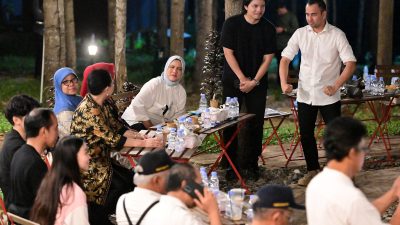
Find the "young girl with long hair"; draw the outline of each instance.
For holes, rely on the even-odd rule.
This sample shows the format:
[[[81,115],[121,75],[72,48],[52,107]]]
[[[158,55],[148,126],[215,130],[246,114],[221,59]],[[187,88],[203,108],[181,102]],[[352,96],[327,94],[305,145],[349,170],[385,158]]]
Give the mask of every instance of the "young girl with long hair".
[[[37,194],[31,214],[31,220],[43,225],[88,225],[88,213],[86,200],[86,196],[81,187],[81,181],[80,170],[88,171],[90,157],[87,152],[87,145],[83,140],[74,136],[66,136],[58,142],[53,153],[53,162],[52,167],[47,174],[42,182]]]

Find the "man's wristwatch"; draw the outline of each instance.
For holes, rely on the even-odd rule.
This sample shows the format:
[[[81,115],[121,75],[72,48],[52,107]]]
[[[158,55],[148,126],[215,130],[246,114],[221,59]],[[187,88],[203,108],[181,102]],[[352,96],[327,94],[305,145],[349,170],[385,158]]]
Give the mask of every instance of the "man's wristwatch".
[[[252,80],[256,82],[256,86],[258,86],[260,83],[257,79],[253,78]]]

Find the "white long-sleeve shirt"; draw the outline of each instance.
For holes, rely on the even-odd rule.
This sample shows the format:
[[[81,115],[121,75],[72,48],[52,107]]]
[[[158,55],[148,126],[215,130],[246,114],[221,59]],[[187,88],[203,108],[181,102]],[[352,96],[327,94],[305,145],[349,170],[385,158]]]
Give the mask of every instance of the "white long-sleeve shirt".
[[[317,33],[313,31],[312,27],[308,25],[297,30],[290,39],[287,46],[282,52],[282,56],[292,60],[299,51],[301,52],[301,60],[297,96],[297,101],[308,104],[322,106],[332,104],[340,100],[340,91],[331,96],[324,94],[323,88],[329,85],[333,86],[340,74],[341,62],[345,63],[350,61],[357,62],[352,49],[346,38],[345,34],[341,30],[334,26],[327,23],[322,32]]]
[[[137,96],[132,101],[130,105],[123,114],[122,117],[130,126],[138,122],[150,120],[154,124],[158,124],[164,122],[164,120],[171,120],[185,113],[186,95],[185,89],[179,84],[175,86],[167,86],[161,77],[156,77],[147,82],[142,88]],[[168,109],[163,117],[163,113],[166,109],[168,105]]]

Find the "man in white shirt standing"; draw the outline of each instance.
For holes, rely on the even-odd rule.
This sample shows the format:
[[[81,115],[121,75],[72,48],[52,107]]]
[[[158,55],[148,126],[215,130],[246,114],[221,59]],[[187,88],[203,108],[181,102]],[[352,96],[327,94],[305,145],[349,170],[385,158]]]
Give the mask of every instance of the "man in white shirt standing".
[[[116,220],[118,225],[129,225],[128,219],[132,224],[136,224],[146,209],[152,204],[160,199],[161,195],[166,193],[166,182],[169,169],[175,164],[163,149],[156,151],[150,152],[141,157],[138,164],[135,168],[134,182],[137,186],[134,191],[123,195],[119,198],[116,209]]]
[[[362,169],[366,152],[368,148],[367,132],[365,127],[361,122],[349,117],[340,117],[333,120],[327,127],[324,136],[324,145],[328,162],[324,170],[312,179],[306,190],[307,221],[309,225],[373,225],[384,224],[381,220],[381,216],[393,203],[399,199],[400,193],[400,178],[397,178],[390,189],[380,197],[371,202],[366,197],[359,189],[354,186],[352,179]],[[400,224],[400,210],[398,206],[389,224]]]
[[[148,213],[144,219],[141,225],[201,225],[205,224],[216,225],[221,225],[221,223],[218,206],[213,194],[206,188],[203,189],[203,195],[196,189],[201,183],[201,177],[199,171],[191,165],[187,163],[180,163],[174,165],[170,170],[167,183],[167,195],[161,196],[159,203],[154,206]],[[198,207],[206,213],[209,219],[209,223],[205,221],[190,210],[196,206]]]
[[[340,87],[349,79],[356,67],[356,61],[351,47],[348,42],[344,33],[336,27],[329,24],[326,19],[327,16],[326,5],[323,0],[309,0],[306,6],[306,18],[308,25],[297,30],[290,39],[287,46],[283,51],[279,70],[281,78],[281,88],[284,93],[290,93],[293,88],[287,81],[289,63],[300,50],[302,55],[300,69],[297,96],[299,123],[302,147],[304,151],[308,172],[303,178],[299,180],[298,185],[307,186],[312,177],[316,175],[320,169],[316,141],[314,135],[314,129],[318,112],[319,110],[326,124],[335,118],[341,116]],[[344,70],[340,72],[342,61],[345,65]]]

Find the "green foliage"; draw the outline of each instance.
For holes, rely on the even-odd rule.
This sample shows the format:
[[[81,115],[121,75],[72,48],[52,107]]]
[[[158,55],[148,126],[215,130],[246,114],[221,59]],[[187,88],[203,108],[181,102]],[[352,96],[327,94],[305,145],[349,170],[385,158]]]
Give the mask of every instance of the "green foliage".
[[[11,130],[12,126],[7,120],[4,113],[0,113],[0,134],[6,133]]]
[[[26,94],[35,98],[38,100],[39,99],[40,91],[40,81],[35,79],[29,78],[13,78],[7,77],[9,78],[0,78],[0,110],[2,111],[4,106],[12,96],[20,94]]]
[[[5,56],[0,56],[0,73],[3,73],[8,72],[9,75],[13,75],[17,74],[19,75],[29,73],[33,73],[35,64],[34,59],[33,57],[23,56],[7,55],[3,55]]]

